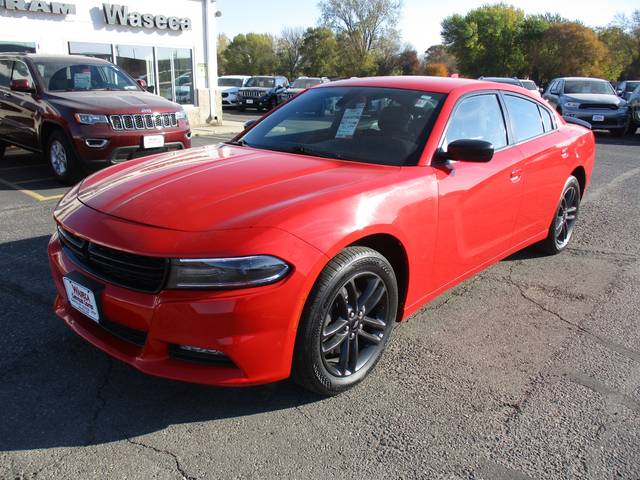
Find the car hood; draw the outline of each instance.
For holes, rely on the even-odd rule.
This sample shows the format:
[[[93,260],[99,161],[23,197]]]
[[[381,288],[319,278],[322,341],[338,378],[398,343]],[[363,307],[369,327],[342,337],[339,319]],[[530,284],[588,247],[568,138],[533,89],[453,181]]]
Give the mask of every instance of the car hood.
[[[148,109],[155,111],[175,111],[182,108],[178,105],[160,96],[145,92],[137,91],[133,92],[97,91],[88,91],[86,92],[50,92],[47,99],[52,103],[78,110],[84,110],[89,113],[148,113],[142,111]]]
[[[174,230],[199,232],[222,229],[262,226],[272,227],[315,201],[326,201],[333,195],[354,195],[353,185],[389,173],[389,167],[342,161],[225,145],[217,145],[164,154],[134,161],[101,171],[86,179],[80,186],[78,197],[81,202],[98,211],[129,221]]]
[[[573,101],[581,103],[598,103],[615,105],[622,106],[626,105],[625,100],[620,98],[615,95],[603,94],[566,94],[563,98],[567,101]]]
[[[237,92],[240,88],[241,87],[233,86],[228,86],[224,87],[217,87],[219,88],[221,92],[229,93],[233,93]]]

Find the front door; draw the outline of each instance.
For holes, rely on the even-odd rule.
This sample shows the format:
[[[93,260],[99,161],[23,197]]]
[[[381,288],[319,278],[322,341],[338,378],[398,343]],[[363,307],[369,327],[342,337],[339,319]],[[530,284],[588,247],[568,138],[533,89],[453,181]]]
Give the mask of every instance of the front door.
[[[36,122],[39,115],[39,107],[32,93],[25,92],[9,91],[5,95],[4,101],[5,101],[7,108],[5,119],[7,131],[6,135],[10,142],[32,150],[39,150]],[[33,79],[25,63],[18,61],[14,61],[12,72],[11,81],[20,80],[27,80],[32,88],[35,88]]]
[[[442,147],[444,151],[449,143],[459,139],[479,139],[491,142],[495,150],[493,158],[487,163],[456,161],[436,168],[439,187],[439,208],[436,256],[434,268],[437,285],[441,287],[448,285],[470,272],[476,270],[503,254],[511,245],[513,228],[520,205],[522,192],[521,171],[522,155],[518,149],[508,145],[507,131],[503,107],[496,93],[484,93],[465,97],[459,101],[450,118]]]

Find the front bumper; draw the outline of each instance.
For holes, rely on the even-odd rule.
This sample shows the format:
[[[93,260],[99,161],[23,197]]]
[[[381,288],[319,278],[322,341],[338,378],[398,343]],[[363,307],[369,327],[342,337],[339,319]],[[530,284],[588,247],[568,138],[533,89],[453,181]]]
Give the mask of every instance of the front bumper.
[[[164,290],[156,294],[138,292],[111,284],[81,270],[62,246],[56,233],[51,238],[48,249],[50,266],[57,293],[54,305],[55,313],[74,331],[99,349],[147,374],[189,382],[222,386],[256,385],[280,380],[289,377],[298,321],[313,279],[324,262],[324,256],[312,247],[283,231],[270,229],[264,233],[266,243],[261,243],[261,250],[288,259],[294,266],[293,271],[282,281],[268,286],[232,291],[218,291]],[[193,238],[186,240],[184,232],[175,232],[133,224],[85,209],[82,215],[71,215],[65,219],[65,228],[78,233],[76,227],[81,226],[83,234],[95,241],[115,248],[124,241],[133,249],[140,248],[143,243],[153,243],[163,250],[164,246],[193,244]],[[79,273],[91,281],[103,285],[98,294],[102,323],[97,323],[73,308],[68,301],[62,278],[73,272]],[[204,362],[175,355],[178,344],[220,351],[228,362]],[[225,243],[225,233],[215,241]],[[90,224],[85,223],[87,214],[93,218]]]
[[[585,121],[591,124],[593,129],[605,129],[605,130],[626,128],[629,120],[629,113],[628,111],[621,113],[616,110],[590,109],[573,109],[569,110],[563,110],[563,115],[580,119]],[[594,116],[602,116],[604,120],[593,120]]]
[[[249,98],[245,97],[239,97],[238,101],[238,105],[240,105],[246,108],[264,108],[268,107],[271,97],[267,96],[261,97],[253,97]]]
[[[181,120],[178,127],[159,130],[125,130],[117,131],[112,129],[110,125],[103,124],[93,125],[74,125],[71,130],[72,139],[78,159],[91,171],[105,166],[140,157],[168,151],[185,149],[191,147],[191,132],[187,121]],[[149,149],[143,149],[143,138],[147,135],[163,135],[165,144],[163,148]],[[101,146],[97,141],[107,141]],[[92,143],[100,146],[90,146]]]

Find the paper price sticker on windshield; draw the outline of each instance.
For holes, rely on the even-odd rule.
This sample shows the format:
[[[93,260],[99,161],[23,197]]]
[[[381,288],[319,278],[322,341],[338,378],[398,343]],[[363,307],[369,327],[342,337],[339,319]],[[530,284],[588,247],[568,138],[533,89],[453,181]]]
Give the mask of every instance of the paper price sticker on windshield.
[[[91,72],[78,72],[80,73],[75,73],[73,78],[74,82],[74,89],[85,90],[90,89],[91,85]]]
[[[334,138],[352,138],[363,112],[365,105],[364,103],[359,103],[353,108],[346,108],[336,134]]]

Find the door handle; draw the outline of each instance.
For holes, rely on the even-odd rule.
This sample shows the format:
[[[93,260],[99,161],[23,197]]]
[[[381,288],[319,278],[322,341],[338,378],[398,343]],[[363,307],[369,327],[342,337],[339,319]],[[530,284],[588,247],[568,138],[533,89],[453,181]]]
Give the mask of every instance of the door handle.
[[[569,156],[569,151],[568,147],[563,147],[561,151],[561,156],[563,159],[567,159]]]
[[[515,169],[513,170],[512,170],[510,175],[510,179],[512,183],[516,183],[520,181],[522,177],[522,169]]]

